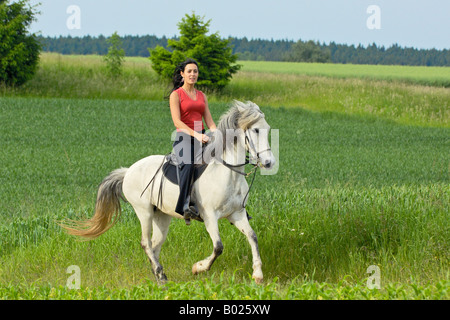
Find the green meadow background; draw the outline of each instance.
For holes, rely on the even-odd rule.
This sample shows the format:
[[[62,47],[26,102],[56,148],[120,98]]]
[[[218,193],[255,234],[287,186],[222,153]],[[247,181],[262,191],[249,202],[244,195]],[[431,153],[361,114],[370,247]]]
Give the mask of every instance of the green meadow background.
[[[163,98],[170,86],[154,73],[147,58],[126,58],[123,76],[115,81],[107,77],[101,56],[65,56],[57,54],[42,54],[37,76],[20,88],[0,88],[0,134],[1,140],[0,195],[0,299],[449,299],[449,226],[450,68],[283,63],[243,61],[241,70],[223,92],[207,92],[213,117],[217,121],[233,100],[252,100],[260,106],[272,128],[279,129],[279,171],[273,176],[258,175],[249,198],[248,211],[253,218],[250,222],[258,236],[265,280],[263,286],[251,282],[252,263],[250,247],[241,233],[224,220],[219,224],[225,250],[209,272],[196,276],[191,275],[191,265],[212,253],[211,241],[202,223],[195,222],[187,228],[182,220],[173,220],[161,254],[161,262],[170,281],[163,289],[156,284],[147,259],[140,246],[140,225],[130,205],[123,202],[123,213],[118,225],[94,241],[81,243],[61,230],[55,222],[64,218],[79,219],[90,217],[94,209],[97,186],[109,172],[152,154],[165,154],[171,150],[170,135],[173,129],[167,102]],[[72,265],[80,266],[82,287],[77,290],[65,287],[70,274],[65,271]],[[369,265],[380,269],[380,289],[370,289],[367,285]]]

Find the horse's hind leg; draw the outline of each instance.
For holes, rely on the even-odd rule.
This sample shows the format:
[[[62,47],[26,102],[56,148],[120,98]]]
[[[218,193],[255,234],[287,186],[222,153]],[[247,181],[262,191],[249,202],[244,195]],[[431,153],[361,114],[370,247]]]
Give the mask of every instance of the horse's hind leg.
[[[233,224],[246,236],[251,247],[253,260],[253,272],[252,277],[256,283],[260,284],[263,282],[262,263],[258,247],[258,242],[256,234],[251,227],[249,223],[245,209],[235,213],[228,217],[228,220]]]
[[[159,262],[159,250],[155,251],[152,246],[152,243],[150,239],[152,231],[152,221],[154,217],[154,213],[153,208],[146,208],[134,207],[136,213],[140,221],[142,234],[141,245],[144,251],[148,257],[151,264],[152,270],[156,278],[158,283],[163,283],[167,281],[167,278],[163,271],[163,268]]]
[[[220,236],[218,226],[218,220],[214,217],[209,219],[207,215],[205,215],[204,221],[206,229],[210,236],[212,240],[213,244],[213,252],[210,256],[205,259],[195,263],[192,268],[192,271],[194,275],[202,272],[210,270],[212,265],[218,256],[222,254],[223,249],[223,245]]]
[[[159,262],[159,259],[161,248],[167,236],[171,220],[171,216],[167,215],[157,209],[154,213],[153,218],[152,242],[152,249],[155,256]]]

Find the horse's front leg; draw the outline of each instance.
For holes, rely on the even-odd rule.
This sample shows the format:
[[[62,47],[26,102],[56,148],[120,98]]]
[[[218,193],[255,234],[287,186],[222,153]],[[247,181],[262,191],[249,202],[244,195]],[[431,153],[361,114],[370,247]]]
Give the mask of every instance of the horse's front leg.
[[[195,275],[201,272],[208,271],[218,256],[222,254],[223,250],[223,245],[220,237],[217,218],[213,214],[211,218],[207,215],[205,215],[204,220],[205,227],[211,238],[213,243],[213,251],[211,255],[205,259],[197,262],[193,265],[192,269],[192,273]]]
[[[249,223],[245,209],[242,210],[231,215],[228,218],[229,221],[246,236],[251,247],[252,252],[253,264],[253,272],[252,277],[258,285],[263,282],[262,263],[260,256],[258,245],[258,242],[256,234],[251,227]]]

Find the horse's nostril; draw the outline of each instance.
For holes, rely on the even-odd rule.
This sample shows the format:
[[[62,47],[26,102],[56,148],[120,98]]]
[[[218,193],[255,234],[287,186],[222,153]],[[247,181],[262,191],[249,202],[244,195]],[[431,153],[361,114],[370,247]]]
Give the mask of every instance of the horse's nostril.
[[[269,160],[267,160],[264,165],[265,168],[269,169],[271,166],[271,161]]]

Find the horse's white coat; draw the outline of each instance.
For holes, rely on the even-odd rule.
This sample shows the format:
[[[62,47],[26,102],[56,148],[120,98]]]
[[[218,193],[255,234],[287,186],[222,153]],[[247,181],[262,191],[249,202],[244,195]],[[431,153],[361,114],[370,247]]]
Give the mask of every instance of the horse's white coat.
[[[251,247],[253,258],[253,277],[258,284],[263,281],[262,264],[258,248],[257,237],[249,223],[245,209],[242,204],[249,187],[244,176],[226,167],[217,159],[210,163],[203,174],[193,185],[193,197],[198,207],[200,215],[211,238],[214,248],[212,254],[203,260],[196,262],[191,269],[194,274],[209,270],[215,259],[222,253],[223,247],[219,232],[218,219],[226,218],[242,232],[247,238]],[[164,179],[161,192],[162,196],[162,202],[160,206],[157,202],[162,176],[161,170],[155,175],[163,160],[163,155],[153,155],[138,161],[127,170],[123,182],[123,193],[127,200],[133,207],[140,221],[142,230],[142,237],[141,244],[151,263],[153,272],[159,281],[165,281],[166,277],[159,262],[160,249],[167,235],[171,218],[184,218],[174,211],[178,199],[179,187]],[[218,127],[219,132],[223,133],[224,129],[241,129],[232,153],[229,148],[224,148],[222,156],[227,163],[234,164],[240,164],[243,162],[236,162],[235,151],[246,149],[259,164],[269,168],[274,165],[275,159],[270,149],[268,137],[269,127],[257,105],[250,102],[244,103],[236,102],[228,114],[222,117]],[[148,183],[154,176],[154,182],[142,193]],[[231,128],[227,121],[235,122],[235,127]],[[246,142],[245,135],[247,135],[251,143]],[[242,172],[245,166],[236,168]]]

